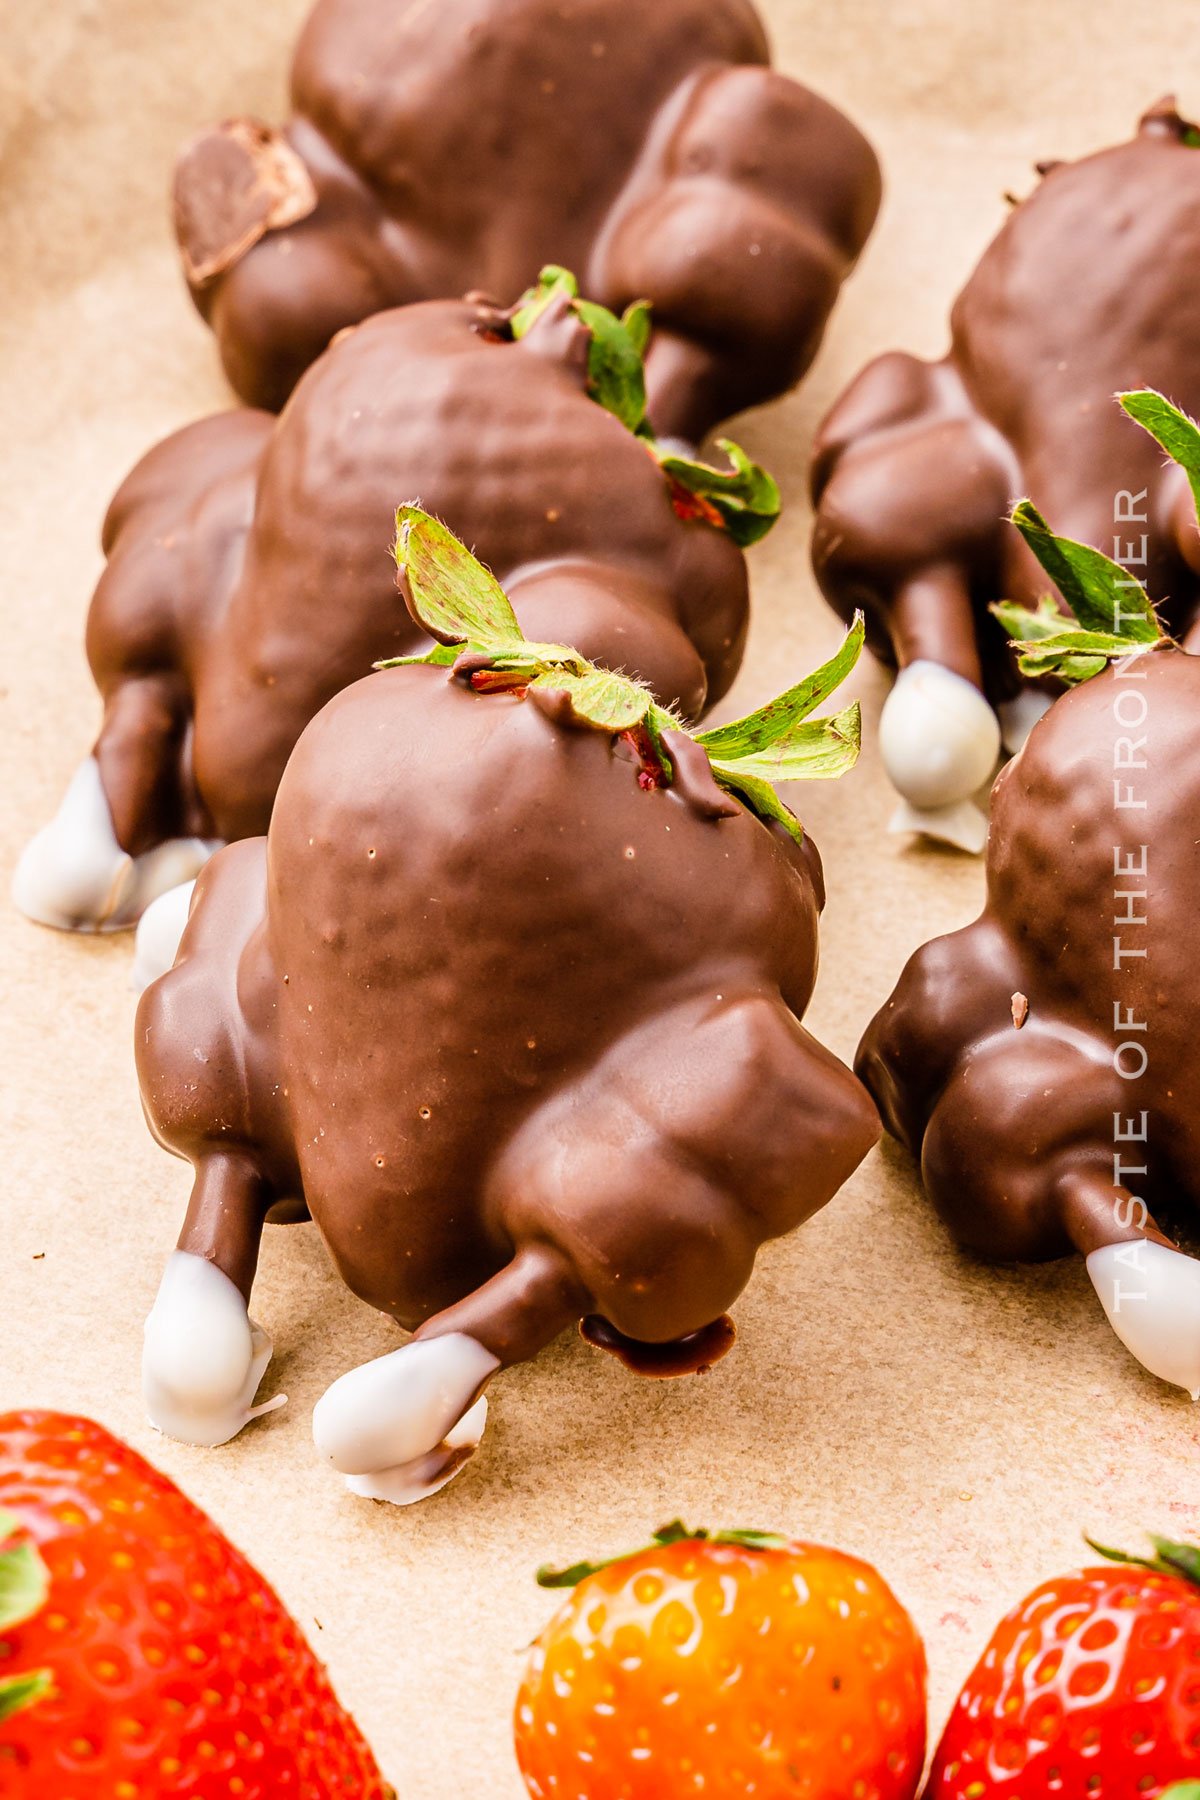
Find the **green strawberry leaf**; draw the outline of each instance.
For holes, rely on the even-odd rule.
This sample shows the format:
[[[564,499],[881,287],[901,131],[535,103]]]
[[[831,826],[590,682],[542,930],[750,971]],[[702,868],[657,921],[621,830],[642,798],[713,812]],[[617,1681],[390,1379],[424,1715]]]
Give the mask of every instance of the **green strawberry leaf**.
[[[513,340],[522,339],[556,300],[564,299],[590,334],[587,387],[592,398],[644,441],[665,474],[676,510],[684,517],[699,517],[728,532],[743,549],[763,538],[778,519],[782,502],[774,479],[733,442],[722,438],[717,444],[732,466],[724,470],[660,447],[646,416],[645,356],[651,337],[651,305],[645,300],[634,301],[619,318],[607,307],[580,297],[578,281],[571,272],[554,264],[544,267],[535,286],[522,295],[508,320]]]
[[[399,509],[397,555],[414,619],[439,639],[427,652],[377,662],[376,669],[413,665],[447,668],[481,692],[562,694],[573,723],[631,739],[658,786],[671,784],[675,773],[663,734],[684,729],[679,719],[656,702],[647,686],[618,672],[598,668],[567,645],[525,641],[511,606],[496,580],[446,528],[414,505]],[[862,731],[857,701],[835,715],[814,719],[809,716],[853,667],[862,648],[864,629],[860,613],[841,647],[818,671],[744,719],[693,736],[708,756],[716,781],[763,819],[779,821],[796,838],[803,836],[800,824],[774,793],[774,783],[841,776],[856,762]]]
[[[621,323],[640,357],[644,358],[649,345],[652,328],[652,304],[646,300],[640,300],[629,304],[621,318]]]
[[[620,319],[605,306],[580,298],[578,281],[570,271],[555,265],[547,265],[541,272],[537,284],[522,295],[509,320],[514,341],[523,338],[556,300],[565,299],[590,334],[588,357],[588,391],[595,400],[635,433],[645,419],[646,403],[643,357],[650,337],[650,307],[647,301],[634,302]]]
[[[649,332],[648,304],[640,301],[620,320],[604,306],[580,299],[575,301],[575,312],[592,333],[588,356],[588,389],[593,399],[633,432],[637,432],[646,416],[646,395],[643,355]],[[633,329],[625,322],[633,316]]]
[[[461,642],[454,644],[435,643],[428,651],[402,656],[382,659],[371,665],[375,671],[404,666],[423,666],[450,667],[457,661],[462,652]]]
[[[518,647],[499,650],[492,659],[492,666],[499,669],[513,669],[530,668],[535,674],[543,665],[566,669],[578,674],[585,674],[592,666],[572,648],[561,644],[525,641]]]
[[[1074,622],[1049,596],[1043,596],[1035,609],[1029,609],[1014,602],[1004,601],[993,603],[989,608],[1009,637],[1024,644],[1041,639],[1054,637]]]
[[[1010,519],[1059,590],[1081,629],[1125,640],[1127,649],[1157,641],[1162,634],[1151,600],[1139,581],[1120,565],[1093,547],[1053,534],[1045,520],[1029,500],[1021,500],[1014,509]]]
[[[779,823],[797,843],[803,841],[803,828],[796,816],[778,796],[769,781],[750,772],[745,772],[736,765],[726,766],[714,761],[713,772],[718,784],[764,821]]]
[[[1200,513],[1200,426],[1158,391],[1149,389],[1120,393],[1117,398],[1124,411],[1148,432],[1184,471],[1189,482],[1198,513]]]
[[[546,265],[540,272],[537,283],[520,297],[510,319],[510,330],[515,341],[524,336],[559,295],[571,301],[578,297],[578,281],[570,271],[557,265]]]
[[[49,1588],[49,1578],[45,1563],[34,1545],[24,1544],[9,1546],[8,1541],[21,1526],[16,1516],[0,1510],[0,1632],[18,1626],[40,1611],[46,1600]]]
[[[778,520],[782,504],[779,487],[769,473],[749,457],[734,441],[723,437],[716,442],[732,466],[727,470],[662,449],[651,437],[650,448],[671,485],[676,510],[684,516],[708,517],[712,512],[739,546],[745,548],[764,538]],[[688,498],[700,504],[689,507]]]
[[[1200,1800],[1200,1781],[1187,1781],[1175,1784],[1163,1792],[1161,1800]]]
[[[813,673],[779,696],[745,717],[695,734],[711,757],[731,762],[758,755],[767,748],[789,738],[803,721],[839,687],[856,665],[864,643],[865,627],[863,613],[857,612],[850,630],[834,655]]]
[[[1071,686],[1092,678],[1110,663],[1166,642],[1152,602],[1144,587],[1120,565],[1092,547],[1054,534],[1030,500],[1020,501],[1010,518],[1071,610],[1066,615],[1050,596],[1043,596],[1033,610],[1006,600],[991,605],[989,610],[1013,640],[1021,673],[1031,679],[1053,677]]]
[[[640,684],[596,667],[580,673],[554,668],[536,674],[529,685],[533,688],[561,693],[568,699],[572,717],[577,724],[619,735],[631,730],[643,722],[652,704],[650,693]]]
[[[496,579],[443,524],[414,506],[401,506],[396,513],[397,535],[394,554],[409,611],[417,623],[442,645],[471,643],[486,647],[523,642],[522,633],[510,603]]]
[[[1193,1584],[1200,1586],[1200,1548],[1186,1543],[1177,1542],[1152,1534],[1151,1538],[1160,1564],[1181,1575]]]
[[[1089,1547],[1106,1560],[1117,1564],[1145,1569],[1160,1574],[1170,1575],[1200,1588],[1200,1548],[1150,1534],[1150,1540],[1156,1553],[1151,1557],[1142,1557],[1106,1546],[1085,1535],[1085,1541]]]
[[[20,1527],[19,1518],[0,1509],[0,1633],[15,1628],[37,1614],[45,1603],[49,1590],[49,1572],[37,1548],[29,1544],[12,1545],[9,1541]],[[0,1723],[43,1697],[53,1683],[50,1671],[43,1669],[0,1677]]]
[[[861,708],[857,700],[835,715],[804,721],[760,750],[730,760],[709,749],[710,760],[719,780],[726,774],[774,783],[818,779],[836,779],[849,771],[856,763],[861,748]]]
[[[53,1679],[50,1670],[42,1669],[26,1673],[0,1678],[0,1723],[43,1698],[51,1688]]]
[[[1096,676],[1110,661],[1123,660],[1152,646],[1131,645],[1128,640],[1111,634],[1066,628],[1049,635],[1016,640],[1013,647],[1018,654],[1018,666],[1022,674],[1033,679],[1045,676],[1054,676],[1068,685],[1075,685]]]

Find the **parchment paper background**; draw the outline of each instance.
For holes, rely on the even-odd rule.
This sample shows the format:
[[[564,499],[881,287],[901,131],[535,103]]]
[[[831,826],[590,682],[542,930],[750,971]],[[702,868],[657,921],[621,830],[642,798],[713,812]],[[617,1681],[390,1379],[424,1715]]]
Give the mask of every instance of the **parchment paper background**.
[[[34,1403],[93,1413],[169,1470],[269,1575],[313,1638],[404,1800],[518,1796],[507,1722],[526,1645],[553,1608],[530,1579],[538,1561],[633,1545],[664,1518],[782,1528],[874,1557],[919,1620],[931,1654],[935,1727],[999,1613],[1033,1582],[1079,1559],[1081,1527],[1129,1541],[1146,1525],[1179,1534],[1200,1530],[1200,1417],[1186,1400],[1143,1376],[1106,1327],[1080,1265],[1000,1274],[959,1259],[931,1219],[906,1158],[885,1149],[799,1238],[767,1251],[738,1310],[739,1349],[702,1382],[642,1384],[571,1339],[497,1386],[486,1448],[464,1478],[431,1504],[407,1513],[352,1500],[314,1461],[310,1408],[329,1380],[395,1341],[331,1276],[312,1228],[269,1232],[254,1309],[277,1341],[274,1382],[292,1396],[286,1411],[215,1454],[168,1445],[143,1424],[137,1378],[141,1326],[181,1216],[189,1175],[152,1145],[140,1118],[130,1047],[129,941],[79,941],[28,926],[0,904],[4,1103],[0,1203],[0,1407]],[[228,401],[214,353],[178,278],[164,196],[175,146],[199,124],[242,110],[279,116],[288,50],[306,0],[0,0],[0,553],[3,872],[56,802],[99,717],[80,645],[104,505],[130,464],[161,434]],[[1170,88],[1200,108],[1192,0],[970,0],[763,0],[781,64],[850,110],[882,152],[889,186],[883,219],[801,396],[746,420],[737,435],[780,476],[791,509],[769,542],[752,553],[756,615],[736,708],[764,697],[830,649],[839,632],[815,593],[807,563],[806,453],[816,420],[855,368],[885,346],[940,353],[947,305],[1039,157],[1078,154],[1129,133],[1141,108]],[[890,800],[871,747],[854,777],[803,797],[830,879],[821,981],[809,1021],[844,1056],[917,942],[974,916],[981,866],[884,836]],[[869,668],[857,680],[872,727],[885,686]]]

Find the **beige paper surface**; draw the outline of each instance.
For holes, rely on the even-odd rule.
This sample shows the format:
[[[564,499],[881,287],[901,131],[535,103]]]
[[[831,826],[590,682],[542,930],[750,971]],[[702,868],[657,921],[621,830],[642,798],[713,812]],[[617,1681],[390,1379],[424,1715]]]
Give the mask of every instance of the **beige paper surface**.
[[[554,1606],[530,1579],[537,1562],[634,1544],[663,1519],[779,1528],[871,1555],[915,1613],[930,1649],[935,1726],[1001,1610],[1037,1580],[1079,1559],[1081,1527],[1130,1542],[1144,1525],[1181,1535],[1200,1531],[1200,1413],[1141,1374],[1108,1331],[1080,1265],[998,1274],[957,1257],[930,1216],[906,1158],[885,1148],[808,1230],[766,1253],[738,1310],[739,1348],[703,1381],[639,1383],[610,1359],[568,1340],[497,1386],[486,1448],[466,1476],[431,1504],[408,1513],[354,1501],[314,1461],[310,1408],[328,1381],[395,1339],[335,1282],[312,1228],[269,1231],[255,1309],[277,1342],[274,1384],[291,1395],[289,1408],[217,1453],[156,1440],[143,1421],[136,1382],[141,1326],[182,1214],[188,1172],[153,1147],[140,1118],[131,1057],[130,941],[85,942],[35,929],[0,906],[4,1145],[0,1214],[0,1408],[35,1403],[98,1416],[170,1471],[264,1569],[310,1634],[404,1800],[517,1799],[508,1719],[526,1645]],[[213,351],[178,278],[164,195],[175,145],[197,125],[236,111],[279,114],[288,48],[305,0],[6,0],[0,11],[0,574],[6,649],[1,673],[0,868],[52,810],[99,717],[80,645],[104,505],[131,462],[165,432],[227,401]],[[1141,108],[1169,89],[1200,108],[1192,0],[1135,9],[1122,0],[763,0],[782,65],[844,105],[875,139],[889,179],[884,217],[802,395],[747,420],[737,435],[781,477],[790,512],[752,559],[756,618],[735,705],[757,701],[831,648],[839,629],[816,595],[807,562],[806,452],[816,420],[857,366],[888,345],[939,353],[948,302],[1004,214],[1003,190],[1029,188],[1034,157],[1077,154],[1129,133]],[[809,1023],[844,1056],[918,941],[973,917],[983,884],[980,865],[884,836],[891,802],[871,746],[854,777],[802,795],[830,880],[821,980]],[[885,682],[869,667],[857,676],[871,737]]]

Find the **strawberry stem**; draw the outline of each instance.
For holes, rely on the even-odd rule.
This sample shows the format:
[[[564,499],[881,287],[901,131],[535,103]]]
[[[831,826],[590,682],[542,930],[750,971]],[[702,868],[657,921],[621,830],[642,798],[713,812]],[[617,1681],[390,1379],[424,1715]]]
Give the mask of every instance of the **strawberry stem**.
[[[764,1551],[785,1548],[789,1540],[779,1534],[753,1530],[692,1530],[677,1519],[654,1531],[650,1544],[594,1562],[582,1561],[563,1569],[556,1569],[551,1565],[542,1565],[536,1572],[537,1584],[544,1588],[573,1588],[593,1574],[638,1556],[655,1547],[665,1548],[680,1542],[708,1543],[730,1545],[755,1551]]]
[[[1200,1547],[1171,1540],[1152,1534],[1148,1534],[1155,1551],[1154,1557],[1141,1557],[1103,1545],[1085,1534],[1085,1541],[1091,1549],[1108,1561],[1121,1565],[1137,1567],[1183,1580],[1196,1587],[1200,1587]],[[1200,1787],[1196,1793],[1200,1800]]]

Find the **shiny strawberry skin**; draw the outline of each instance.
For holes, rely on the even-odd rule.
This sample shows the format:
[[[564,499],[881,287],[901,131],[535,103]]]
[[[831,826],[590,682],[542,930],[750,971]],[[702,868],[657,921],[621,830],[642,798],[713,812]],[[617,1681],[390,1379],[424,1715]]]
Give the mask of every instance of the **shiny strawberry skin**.
[[[578,1586],[535,1646],[515,1710],[515,1741],[522,1774],[533,1800],[682,1800],[695,1794],[734,1800],[913,1800],[925,1756],[925,1661],[920,1639],[903,1608],[869,1564],[804,1543],[764,1549],[689,1540],[648,1550],[592,1573]]]
[[[0,1723],[0,1800],[343,1800],[384,1800],[390,1794],[357,1728],[336,1700],[324,1671],[274,1592],[195,1505],[139,1456],[91,1421],[38,1412],[0,1414],[0,1508],[18,1518],[22,1540],[36,1545],[50,1573],[49,1599],[34,1617],[0,1635],[0,1672],[49,1669],[54,1685],[46,1697]]]
[[[1181,1579],[1136,1567],[1096,1568],[1041,1586],[1003,1621],[963,1689],[937,1751],[925,1791],[925,1800],[1157,1800],[1174,1781],[1200,1774],[1200,1589]]]

